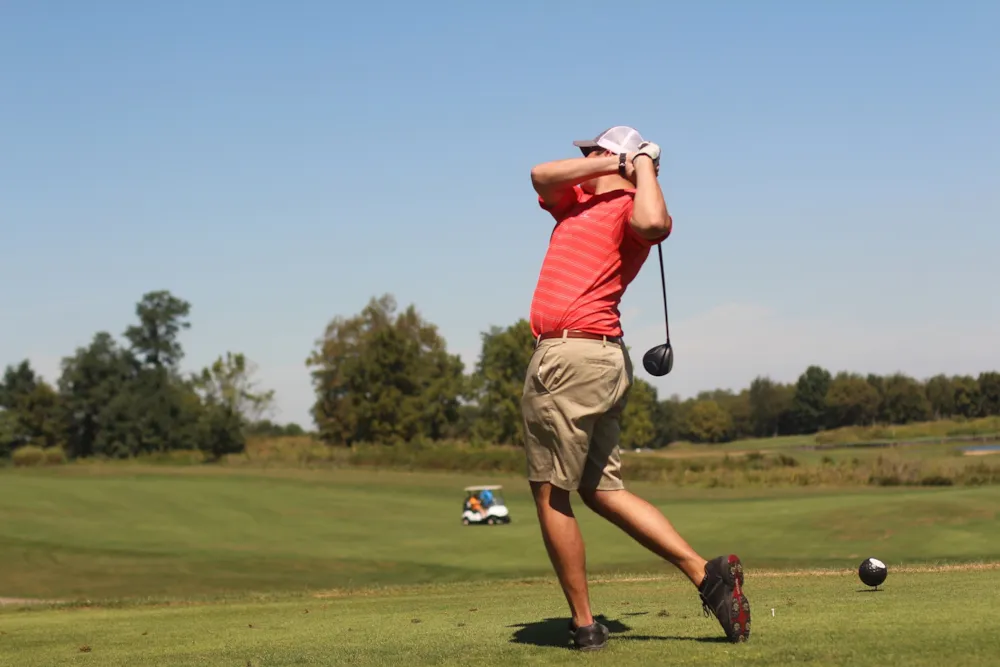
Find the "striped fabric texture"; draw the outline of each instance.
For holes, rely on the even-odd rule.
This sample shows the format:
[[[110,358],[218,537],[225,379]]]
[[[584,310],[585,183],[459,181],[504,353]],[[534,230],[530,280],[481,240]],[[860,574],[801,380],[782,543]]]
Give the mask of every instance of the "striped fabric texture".
[[[530,325],[535,336],[551,331],[570,329],[611,336],[623,336],[620,321],[619,303],[625,290],[638,273],[656,241],[644,239],[634,231],[629,223],[633,207],[634,189],[621,189],[597,195],[589,195],[576,185],[571,196],[551,206],[539,198],[539,205],[553,216],[556,222],[540,272],[530,309]]]

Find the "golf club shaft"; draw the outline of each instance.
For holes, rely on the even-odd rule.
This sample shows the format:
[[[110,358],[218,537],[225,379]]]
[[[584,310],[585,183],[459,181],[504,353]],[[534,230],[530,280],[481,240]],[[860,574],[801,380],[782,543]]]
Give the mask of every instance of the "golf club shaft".
[[[664,312],[666,335],[666,341],[669,345],[670,340],[669,323],[667,304],[665,281],[665,273],[663,260],[662,243],[657,244],[659,259],[661,278]]]

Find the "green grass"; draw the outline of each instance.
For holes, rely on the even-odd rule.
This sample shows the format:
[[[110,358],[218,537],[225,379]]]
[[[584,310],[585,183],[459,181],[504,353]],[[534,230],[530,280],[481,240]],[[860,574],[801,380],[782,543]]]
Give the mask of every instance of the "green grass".
[[[889,485],[932,486],[948,485],[971,486],[1000,483],[1000,457],[964,457],[954,444],[925,443],[917,446],[902,446],[879,449],[845,447],[827,451],[795,448],[791,446],[735,450],[727,446],[680,446],[653,452],[627,452],[623,454],[629,479],[682,487],[729,488],[800,486],[853,487]],[[309,438],[258,439],[249,444],[247,452],[228,458],[223,465],[232,468],[255,469],[284,467],[368,470],[455,471],[483,474],[523,474],[524,451],[514,446],[479,446],[458,442],[442,442],[429,446],[421,443],[393,446],[330,447]],[[751,445],[764,441],[747,441]]]
[[[684,456],[692,454],[701,454],[710,455],[721,452],[766,451],[816,445],[815,435],[795,435],[793,436],[779,436],[767,438],[747,438],[724,443],[708,444],[697,444],[685,441],[672,442],[667,448],[659,451],[664,454]]]
[[[855,443],[882,442],[880,443],[926,441],[930,444],[951,438],[973,436],[986,439],[1000,439],[1000,417],[994,416],[968,420],[943,420],[913,423],[904,425],[886,425],[863,427],[846,427],[833,429],[810,435],[783,436],[767,438],[751,438],[710,445],[685,442],[675,442],[665,451],[685,455],[692,453],[751,451],[763,451],[793,449],[820,444],[846,446]]]
[[[983,585],[997,578],[997,571],[892,572],[880,592],[865,591],[853,572],[758,576],[748,571],[747,588],[754,614],[751,639],[743,646],[723,643],[715,619],[704,618],[690,585],[675,575],[644,581],[602,581],[591,585],[594,604],[613,634],[604,652],[583,656],[566,649],[566,614],[559,590],[552,581],[463,584],[329,597],[316,596],[184,606],[156,606],[125,608],[49,609],[0,614],[0,662],[21,667],[39,667],[58,664],[114,666],[277,665],[565,665],[582,663],[627,667],[631,665],[830,665],[887,666],[994,665],[1000,652],[1000,637],[995,628],[996,588]]]
[[[524,480],[491,476],[363,471],[229,470],[222,468],[146,468],[118,466],[75,466],[30,472],[0,471],[0,592],[1,596],[71,599],[150,597],[178,599],[335,587],[463,581],[544,575],[549,568]],[[750,567],[849,567],[871,552],[891,564],[1000,560],[1000,487],[831,490],[688,490],[638,483],[630,486],[661,507],[697,550],[710,555],[737,548]],[[664,572],[670,568],[578,504],[581,523],[589,545],[589,565],[594,572]],[[459,521],[463,485],[494,481],[504,482],[514,523],[497,528],[463,527]]]
[[[0,469],[0,596],[62,601],[53,606],[0,605],[0,665],[282,665],[569,664],[582,658],[558,645],[565,637],[565,602],[552,577],[524,478],[493,475],[360,470],[252,469],[90,464],[28,470]],[[748,566],[748,593],[754,606],[754,636],[746,647],[723,644],[715,621],[703,618],[690,584],[616,529],[580,507],[596,610],[606,615],[616,639],[606,652],[588,657],[601,664],[742,665],[992,665],[1000,647],[993,624],[999,569],[979,564],[1000,562],[1000,486],[933,488],[795,488],[703,489],[636,483],[629,486],[663,509],[682,533],[706,557],[735,550]],[[502,482],[515,522],[501,527],[462,527],[459,521],[463,485]],[[887,561],[891,577],[882,593],[860,593],[856,565],[869,554]]]

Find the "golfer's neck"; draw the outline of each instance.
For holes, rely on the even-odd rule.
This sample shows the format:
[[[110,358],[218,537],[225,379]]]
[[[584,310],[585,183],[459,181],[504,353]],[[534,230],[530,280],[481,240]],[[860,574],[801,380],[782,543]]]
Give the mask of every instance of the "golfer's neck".
[[[626,179],[616,174],[604,176],[596,180],[594,194],[599,195],[616,190],[627,189],[634,189],[635,185]]]

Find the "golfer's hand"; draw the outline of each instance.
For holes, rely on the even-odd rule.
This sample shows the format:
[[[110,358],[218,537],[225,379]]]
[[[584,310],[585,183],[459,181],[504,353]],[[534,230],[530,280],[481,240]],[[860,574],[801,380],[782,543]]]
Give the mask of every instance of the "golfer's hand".
[[[648,156],[652,160],[657,176],[659,172],[660,152],[660,147],[656,144],[652,142],[643,142],[637,151],[626,155],[626,176],[630,181],[635,182],[635,166],[634,161],[640,156]],[[641,160],[645,158],[638,158]]]

